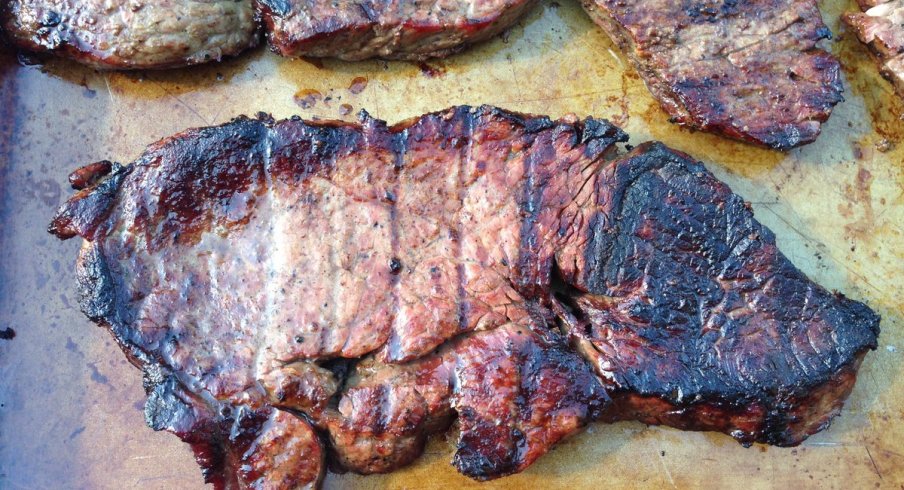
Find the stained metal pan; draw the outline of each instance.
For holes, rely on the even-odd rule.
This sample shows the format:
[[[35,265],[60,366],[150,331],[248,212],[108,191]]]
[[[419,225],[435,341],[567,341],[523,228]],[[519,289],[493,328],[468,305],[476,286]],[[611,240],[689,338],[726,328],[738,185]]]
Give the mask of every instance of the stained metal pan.
[[[821,3],[827,22],[838,35],[830,47],[845,65],[846,101],[839,105],[816,143],[784,155],[672,126],[616,48],[573,2],[544,2],[506,36],[445,61],[421,64],[284,60],[262,50],[226,63],[171,72],[99,73],[62,60],[29,67],[10,54],[0,55],[0,333],[14,331],[14,339],[0,339],[0,488],[204,488],[188,447],[167,433],[154,433],[143,425],[141,374],[129,365],[107,333],[89,323],[76,309],[73,267],[78,242],[59,243],[44,231],[55,207],[69,194],[65,177],[75,166],[106,158],[129,162],[150,142],[188,127],[219,123],[238,115],[267,111],[278,117],[352,118],[362,108],[390,122],[457,104],[493,104],[514,110],[560,116],[569,112],[610,118],[632,134],[632,144],[655,138],[697,157],[753,204],[757,217],[776,232],[781,249],[815,281],[866,302],[883,316],[879,351],[867,357],[852,396],[831,428],[792,450],[761,446],[745,449],[726,436],[643,426],[639,423],[599,424],[561,445],[522,474],[482,486],[497,488],[537,488],[709,486],[899,488],[904,480],[904,228],[904,107],[877,73],[864,48],[837,24],[840,13],[855,6],[836,0]],[[458,475],[449,464],[451,444],[440,437],[431,441],[423,458],[409,468],[383,476],[329,475],[326,488],[465,488],[479,485]]]

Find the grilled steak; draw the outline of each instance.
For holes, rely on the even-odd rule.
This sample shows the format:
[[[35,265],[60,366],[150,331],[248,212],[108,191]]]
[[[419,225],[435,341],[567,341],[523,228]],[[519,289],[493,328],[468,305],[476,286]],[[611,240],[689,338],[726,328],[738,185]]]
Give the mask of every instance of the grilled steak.
[[[402,365],[378,363],[372,358],[362,361],[338,404],[339,415],[327,421],[332,444],[340,462],[347,468],[364,473],[389,471],[420,456],[426,435],[447,428],[454,412],[458,415],[459,437],[453,464],[465,475],[482,480],[521,471],[558,441],[600,416],[609,401],[602,384],[579,356],[571,351],[562,337],[539,326],[539,333],[528,323],[522,326],[510,323],[493,330],[468,334],[446,344],[436,353]]]
[[[283,56],[338,57],[349,61],[375,57],[390,59],[422,60],[433,57],[443,57],[459,51],[467,45],[489,39],[509,27],[534,4],[535,0],[451,0],[426,2],[417,0],[339,2],[319,0],[255,0],[256,9],[268,31],[271,48]]]
[[[522,470],[556,443],[592,420],[636,419],[684,428],[726,431],[743,443],[795,444],[826,425],[848,395],[863,353],[876,345],[879,318],[863,305],[828,292],[808,280],[777,251],[773,235],[754,220],[744,202],[697,163],[658,144],[645,145],[618,159],[613,145],[627,136],[605,120],[523,116],[498,109],[457,107],[392,126],[363,115],[361,124],[238,119],[223,126],[190,130],[155,143],[131,165],[93,164],[73,176],[80,191],[61,208],[50,228],[57,236],[85,238],[78,262],[80,305],[89,318],[109,329],[134,363],[145,370],[148,425],[173,432],[193,445],[209,482],[243,487],[270,473],[274,488],[316,483],[322,473],[321,455],[330,450],[339,464],[362,473],[389,471],[418,457],[428,434],[445,429],[457,417],[460,433],[454,464],[465,475],[484,480]],[[320,445],[314,431],[329,441],[329,450]]]
[[[10,41],[23,49],[39,52],[52,52],[98,68],[117,69],[164,68],[196,64],[231,56],[257,44],[256,25],[250,0],[160,0],[117,2],[98,0],[11,0],[0,7],[0,19]]]
[[[818,41],[830,36],[814,0],[761,0],[740,2],[728,0],[686,1],[677,3],[670,1],[582,0],[586,10],[627,55],[665,111],[679,124],[772,148],[784,150],[814,141],[835,104],[843,99],[838,60],[815,46]]]
[[[868,45],[871,51],[880,64],[880,72],[892,83],[899,95],[904,96],[904,0],[896,0],[873,4],[861,4],[864,13],[848,13],[843,16],[844,21],[852,28],[862,42]]]

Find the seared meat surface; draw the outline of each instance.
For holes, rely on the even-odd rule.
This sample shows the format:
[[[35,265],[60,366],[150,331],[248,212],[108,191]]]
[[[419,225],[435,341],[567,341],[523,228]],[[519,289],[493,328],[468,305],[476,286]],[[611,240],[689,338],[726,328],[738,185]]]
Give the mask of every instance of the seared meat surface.
[[[448,0],[438,1],[408,0],[383,1],[361,0],[342,2],[319,0],[255,0],[257,10],[268,32],[271,47],[282,56],[335,57],[350,60],[373,58],[419,60],[434,57],[443,57],[456,52],[471,44],[491,38],[513,24],[536,2],[532,0]]]
[[[19,47],[30,51],[55,53],[98,68],[115,69],[140,69],[165,68],[197,64],[233,55],[257,44],[257,28],[250,0],[152,0],[113,2],[102,0],[9,0],[0,9],[0,19],[8,38]]]
[[[890,81],[899,95],[904,96],[904,0],[894,0],[872,4],[860,4],[865,11],[861,13],[849,13],[844,15],[843,19],[854,31],[860,40],[868,46],[880,65],[880,71],[884,77]]]
[[[0,24],[12,42],[22,49],[61,55],[98,68],[113,69],[144,69],[186,66],[231,56],[257,44],[258,19],[267,30],[272,49],[284,56],[336,57],[353,60],[375,57],[416,60],[450,55],[474,43],[489,39],[510,26],[534,4],[534,0],[453,0],[424,2],[419,0],[337,2],[333,1],[273,0],[241,0],[161,0],[118,2],[95,0],[12,0],[0,6]]]
[[[564,300],[574,307],[574,316],[563,315],[582,351],[595,362],[602,378],[608,381],[617,406],[607,413],[610,419],[634,419],[692,429],[716,430],[728,433],[743,443],[762,442],[778,445],[794,445],[825,426],[838,411],[851,389],[865,346],[875,346],[878,318],[865,306],[819,287],[796,269],[776,247],[774,234],[756,221],[748,204],[693,160],[658,143],[646,143],[613,164],[599,179],[601,210],[611,228],[587,245],[597,259],[592,273],[574,283],[584,293]]]
[[[85,238],[78,262],[80,305],[89,318],[109,329],[135,364],[144,369],[149,397],[146,413],[150,427],[172,431],[193,445],[209,482],[250,487],[265,474],[276,489],[318,482],[327,451],[344,467],[363,473],[389,471],[418,457],[426,437],[457,420],[460,433],[453,464],[465,475],[484,480],[523,470],[558,441],[593,420],[635,419],[690,429],[723,431],[743,442],[794,444],[826,426],[848,395],[864,352],[876,345],[879,318],[865,306],[814,285],[776,249],[773,235],[756,221],[742,200],[690,158],[654,143],[617,158],[614,145],[627,136],[605,120],[524,116],[489,107],[458,107],[391,126],[363,114],[361,124],[239,119],[219,127],[189,130],[154,144],[130,166],[97,163],[73,174],[80,191],[61,208],[50,228],[57,236]]]
[[[584,8],[628,56],[654,96],[675,123],[776,149],[785,150],[814,141],[835,104],[842,100],[842,87],[838,60],[815,44],[830,36],[814,0],[759,0],[739,2],[731,0],[667,1],[583,0]]]

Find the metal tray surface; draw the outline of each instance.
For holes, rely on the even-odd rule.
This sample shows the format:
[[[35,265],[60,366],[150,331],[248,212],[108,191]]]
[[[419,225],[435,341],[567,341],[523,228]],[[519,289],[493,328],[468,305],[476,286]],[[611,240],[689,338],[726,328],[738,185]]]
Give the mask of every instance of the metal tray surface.
[[[29,66],[10,53],[0,54],[0,331],[14,330],[14,339],[0,339],[0,488],[98,488],[189,489],[205,487],[188,447],[171,434],[154,432],[144,426],[140,372],[130,366],[107,332],[92,325],[76,308],[74,266],[78,240],[61,243],[45,231],[53,211],[70,193],[65,177],[79,165],[107,158],[127,162],[137,156],[147,144],[188,127],[218,124],[238,115],[264,111],[275,115],[351,119],[360,108],[391,122],[457,104],[492,104],[513,110],[561,116],[567,113],[607,117],[630,132],[633,144],[655,138],[697,157],[752,204],[757,217],[776,232],[780,248],[815,281],[869,304],[883,316],[879,350],[867,356],[852,396],[832,427],[792,449],[755,446],[747,450],[723,434],[685,432],[635,423],[597,424],[559,446],[522,474],[480,485],[461,476],[450,465],[451,441],[435,436],[418,462],[386,476],[328,475],[325,488],[609,488],[658,487],[904,488],[904,181],[904,106],[877,72],[864,47],[838,25],[841,12],[854,9],[853,1],[821,1],[824,16],[837,37],[829,44],[845,65],[846,95],[814,144],[783,154],[672,126],[614,44],[585,15],[576,1],[545,1],[504,36],[449,59],[425,63],[286,60],[260,49],[223,63],[167,72],[100,73],[60,59]]]

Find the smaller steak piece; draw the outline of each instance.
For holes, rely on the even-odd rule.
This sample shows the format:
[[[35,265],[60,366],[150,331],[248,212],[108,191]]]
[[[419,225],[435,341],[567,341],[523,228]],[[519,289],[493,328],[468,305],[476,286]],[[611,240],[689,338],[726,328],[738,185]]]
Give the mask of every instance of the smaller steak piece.
[[[453,0],[435,1],[407,0],[385,1],[362,0],[342,2],[319,0],[255,0],[256,8],[268,32],[271,48],[283,56],[335,57],[348,60],[372,58],[419,60],[436,57],[444,57],[459,51],[468,45],[489,39],[509,27],[534,4],[535,0]]]
[[[828,291],[808,279],[777,249],[774,234],[755,220],[749,205],[690,157],[655,143],[646,143],[605,169],[599,180],[602,221],[613,225],[607,233],[596,235],[588,248],[598,259],[574,285],[587,294],[570,297],[577,318],[558,308],[580,351],[596,363],[600,374],[610,384],[613,407],[604,418],[611,420],[634,420],[695,430],[714,430],[727,433],[746,445],[756,441],[783,446],[794,445],[828,426],[852,389],[860,363],[867,350],[876,348],[880,318],[864,305]]]
[[[407,463],[419,456],[428,435],[446,428],[454,412],[458,414],[459,437],[452,465],[471,479],[487,480],[522,471],[562,439],[576,432],[590,421],[599,417],[609,400],[602,385],[590,368],[561,338],[542,326],[539,334],[528,326],[509,324],[490,331],[475,332],[444,345],[438,353],[404,365],[381,364],[370,359],[360,364],[339,404],[340,416],[329,423],[332,441],[342,463],[352,470],[363,473],[385,472]]]
[[[194,65],[234,55],[257,44],[257,29],[250,0],[156,0],[111,2],[103,0],[10,0],[6,7],[0,7],[3,28],[12,42],[23,49],[36,52],[51,52],[101,69],[153,69]]]
[[[835,104],[842,100],[842,87],[838,60],[816,46],[816,42],[830,36],[814,0],[759,0],[740,2],[728,0],[688,1],[676,3],[671,1],[582,0],[585,9],[629,57],[651,91],[675,123],[776,149],[785,150],[814,141]]]
[[[864,13],[849,13],[844,15],[843,19],[855,32],[860,40],[867,45],[880,64],[880,73],[892,83],[899,95],[904,96],[904,0],[895,0],[887,3],[882,3],[871,8],[863,4]]]

